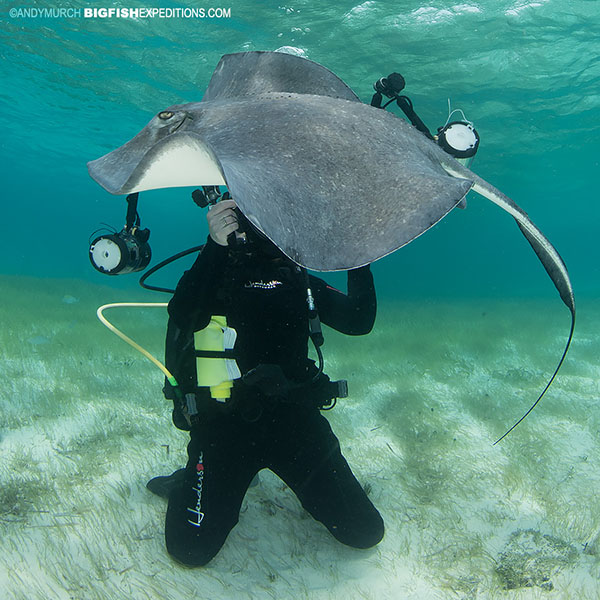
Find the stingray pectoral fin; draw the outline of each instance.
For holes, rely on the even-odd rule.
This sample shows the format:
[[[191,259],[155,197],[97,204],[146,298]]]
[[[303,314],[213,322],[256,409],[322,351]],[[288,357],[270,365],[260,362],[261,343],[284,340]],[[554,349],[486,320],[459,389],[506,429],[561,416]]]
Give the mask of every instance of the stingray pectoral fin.
[[[125,194],[154,189],[200,185],[226,185],[220,164],[209,146],[195,133],[178,133],[163,139],[152,145],[147,150],[147,145],[135,144],[138,136],[114,151],[98,159],[87,163],[90,176],[111,194]]]
[[[314,94],[360,102],[355,93],[336,75],[321,65],[304,58],[280,52],[261,52],[254,51],[223,55],[213,74],[202,101],[226,100],[254,96],[270,92],[281,92],[305,94]]]

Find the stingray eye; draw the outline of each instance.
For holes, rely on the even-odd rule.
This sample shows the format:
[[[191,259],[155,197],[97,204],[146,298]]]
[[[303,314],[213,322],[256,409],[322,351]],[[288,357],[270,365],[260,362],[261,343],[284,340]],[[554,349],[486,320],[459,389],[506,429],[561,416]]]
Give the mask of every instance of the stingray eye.
[[[159,113],[158,116],[161,120],[167,120],[173,117],[174,113],[170,111],[163,111]]]

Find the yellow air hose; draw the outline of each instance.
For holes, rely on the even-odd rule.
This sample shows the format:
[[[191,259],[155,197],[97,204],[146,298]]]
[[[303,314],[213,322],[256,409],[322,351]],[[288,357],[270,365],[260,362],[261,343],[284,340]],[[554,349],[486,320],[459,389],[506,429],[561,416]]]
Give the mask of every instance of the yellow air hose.
[[[160,369],[164,374],[169,382],[173,387],[176,393],[179,395],[179,389],[178,384],[175,378],[166,367],[162,363],[146,350],[110,323],[103,314],[103,310],[114,308],[128,307],[147,308],[164,308],[168,306],[168,303],[134,303],[124,302],[122,303],[113,303],[100,306],[97,310],[97,315],[100,321],[110,330],[124,341],[141,353]]]

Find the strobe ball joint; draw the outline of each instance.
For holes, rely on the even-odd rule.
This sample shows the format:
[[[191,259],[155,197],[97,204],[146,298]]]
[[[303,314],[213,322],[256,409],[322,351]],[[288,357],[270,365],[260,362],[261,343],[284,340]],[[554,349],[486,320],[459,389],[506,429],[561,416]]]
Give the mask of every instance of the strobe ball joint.
[[[394,72],[386,77],[382,77],[373,84],[375,91],[380,94],[384,95],[389,98],[396,98],[405,87],[405,81],[402,75]]]

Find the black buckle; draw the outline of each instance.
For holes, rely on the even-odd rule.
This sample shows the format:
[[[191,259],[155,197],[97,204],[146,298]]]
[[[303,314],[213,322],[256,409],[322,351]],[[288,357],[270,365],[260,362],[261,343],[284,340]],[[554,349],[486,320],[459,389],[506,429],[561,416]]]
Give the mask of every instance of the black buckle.
[[[334,398],[348,398],[348,384],[347,380],[338,380],[338,381],[331,382],[337,387],[337,391]]]
[[[344,398],[348,397],[348,385],[347,380],[339,380],[337,381],[330,381],[327,386],[328,396],[319,406],[320,410],[330,410],[335,407],[338,398]]]

